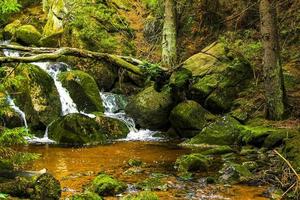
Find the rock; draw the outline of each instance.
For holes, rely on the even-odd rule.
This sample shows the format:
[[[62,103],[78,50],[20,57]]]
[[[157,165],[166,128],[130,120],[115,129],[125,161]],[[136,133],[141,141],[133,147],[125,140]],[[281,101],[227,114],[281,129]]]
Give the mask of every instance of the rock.
[[[102,200],[102,198],[97,194],[92,192],[86,191],[84,193],[76,194],[70,197],[70,200]]]
[[[295,171],[300,171],[300,140],[299,131],[293,131],[295,132],[291,132],[285,142],[285,146],[283,150],[283,153],[284,151],[286,155],[286,159],[287,159],[292,162],[293,167],[297,170]]]
[[[128,104],[125,109],[127,114],[135,120],[137,124],[144,128],[155,129],[165,128],[168,123],[168,118],[170,113],[173,106],[173,101],[171,96],[171,92],[167,89],[160,92],[156,91],[152,85],[136,95],[130,99]]]
[[[15,37],[16,30],[21,26],[21,22],[20,20],[16,20],[11,23],[5,26],[3,30],[3,35],[5,40],[9,40],[13,38],[14,37]]]
[[[252,171],[258,168],[258,164],[254,161],[245,161],[247,162],[243,162],[242,165],[243,166],[244,166],[250,171]]]
[[[102,99],[100,97],[100,93],[98,89],[97,85],[93,77],[86,73],[78,70],[71,70],[73,71],[69,71],[60,73],[59,78],[62,83],[63,87],[65,87],[69,92],[71,97],[79,110],[87,113],[96,112],[94,111],[104,112],[104,108],[102,103]]]
[[[219,181],[223,183],[229,183],[231,184],[243,182],[248,181],[252,174],[245,166],[239,164],[228,162],[229,163],[225,163],[223,167],[219,172],[222,175],[219,177]]]
[[[60,40],[63,33],[62,30],[61,32],[57,32],[47,36],[44,36],[40,39],[39,44],[40,46],[45,47],[52,47],[54,48],[59,46],[59,40]]]
[[[226,145],[220,146],[219,145],[214,147],[213,147],[210,149],[203,151],[201,151],[201,154],[206,155],[220,155],[230,153],[234,151],[231,147]]]
[[[140,182],[135,185],[137,189],[143,190],[146,191],[167,191],[168,187],[167,183],[166,182],[166,175],[158,173],[156,175],[155,173],[150,176],[152,177],[147,178],[144,180]]]
[[[144,164],[143,163],[141,160],[131,159],[129,160],[128,161],[128,165],[132,167],[138,167]]]
[[[200,103],[210,110],[217,112],[229,111],[233,100],[236,96],[247,84],[247,80],[251,79],[252,75],[251,66],[241,56],[231,52],[230,50],[226,49],[225,45],[221,43],[214,43],[202,50],[202,51],[207,53],[199,53],[189,58],[183,63],[183,67],[191,71],[193,76],[197,79],[191,88],[190,98]]]
[[[96,193],[101,196],[108,196],[115,195],[121,193],[125,191],[127,187],[123,182],[121,182],[114,178],[104,173],[101,173],[93,180],[91,186],[90,185],[90,190]]]
[[[31,25],[22,25],[15,31],[17,41],[26,45],[38,45],[38,42],[42,36],[41,37],[41,33],[33,26]]]
[[[180,173],[184,173],[192,171],[206,171],[208,168],[210,164],[210,159],[206,156],[199,153],[193,153],[195,154],[184,155],[178,158],[177,159],[175,163],[175,167],[178,171]]]
[[[51,174],[45,173],[38,177],[33,187],[33,195],[31,195],[31,199],[37,199],[35,200],[43,199],[47,199],[56,200],[60,199],[61,195],[61,187],[59,181],[54,178]]]
[[[175,107],[173,109],[171,112],[169,119],[172,125],[180,136],[182,137],[189,138],[194,136],[198,133],[206,126],[212,121],[216,119],[216,116],[215,116],[203,108],[202,107],[201,105],[194,101],[188,100],[190,101],[185,101],[179,104]]]
[[[121,200],[159,200],[158,196],[154,193],[149,191],[143,191],[141,192],[137,193],[139,194],[131,194],[124,196],[126,197],[121,198]]]
[[[29,123],[34,127],[44,126],[40,128],[45,128],[49,124],[58,117],[60,116],[61,110],[61,104],[59,96],[53,80],[47,73],[38,67],[34,65],[30,64],[20,64],[16,70],[14,77],[10,77],[5,86],[7,90],[15,100],[15,104],[21,108],[26,114],[26,118]]]
[[[104,144],[108,142],[113,139],[126,137],[129,131],[126,125],[122,122],[116,119],[111,118],[99,115],[95,118],[90,118],[84,115],[78,114],[69,114],[58,119],[50,126],[49,131],[49,138],[56,141],[61,144],[75,145],[94,144]]]
[[[240,133],[241,129],[240,127],[240,123],[234,119],[228,116],[224,116],[226,117],[220,118],[213,123],[204,128],[199,134],[189,140],[188,140],[183,143],[189,145],[194,144],[200,144],[221,145],[232,145],[237,143]]]
[[[192,72],[184,68],[180,68],[180,69],[172,73],[172,74],[169,81],[169,85],[172,89],[172,92],[173,96],[177,102],[180,102],[186,100],[187,96],[186,92],[189,91],[190,84],[192,79]]]

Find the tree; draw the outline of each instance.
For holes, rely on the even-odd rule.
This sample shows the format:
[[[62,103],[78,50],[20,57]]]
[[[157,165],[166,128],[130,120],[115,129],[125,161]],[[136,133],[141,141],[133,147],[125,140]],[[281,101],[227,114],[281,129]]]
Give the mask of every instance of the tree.
[[[284,102],[285,94],[282,69],[280,59],[280,51],[278,31],[277,25],[277,21],[276,4],[277,0],[260,0],[260,6],[261,28],[262,41],[264,49],[263,63],[264,85],[266,104],[267,118],[274,120],[282,120],[284,113]]]
[[[175,0],[165,0],[164,7],[165,7],[164,16],[164,21],[162,39],[162,66],[166,67],[171,68],[175,66],[177,62],[177,36],[176,13]]]

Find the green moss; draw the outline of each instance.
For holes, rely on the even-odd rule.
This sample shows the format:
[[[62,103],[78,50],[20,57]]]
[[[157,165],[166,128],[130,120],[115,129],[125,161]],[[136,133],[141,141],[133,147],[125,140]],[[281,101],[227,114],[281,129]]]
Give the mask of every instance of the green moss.
[[[137,123],[144,128],[156,129],[161,128],[168,124],[168,118],[170,113],[173,106],[173,102],[172,98],[171,93],[168,89],[166,89],[160,92],[156,91],[152,85],[139,93],[130,99],[128,104],[125,109],[127,114],[134,118]]]
[[[127,162],[129,166],[134,167],[134,166],[137,167],[141,166],[143,163],[141,160],[131,159],[129,160],[127,161],[129,162]]]
[[[91,190],[98,194],[102,196],[106,196],[115,195],[119,193],[124,192],[126,189],[127,188],[125,184],[110,176],[104,173],[102,173],[96,177],[92,182],[90,189]]]
[[[9,24],[4,27],[3,32],[4,39],[9,40],[7,39],[11,39],[15,36],[16,30],[21,26],[21,22],[20,20],[17,20],[13,21],[13,22]]]
[[[59,200],[61,196],[61,189],[60,182],[57,180],[51,175],[47,173],[45,173],[38,177],[34,185],[33,186],[34,193],[31,195],[31,199],[48,199]]]
[[[177,159],[175,163],[175,167],[178,171],[179,173],[183,174],[187,172],[194,171],[206,171],[208,168],[210,164],[210,159],[206,156],[199,153],[193,153],[195,154],[186,155],[182,156]]]
[[[127,195],[124,197],[120,199],[122,200],[159,200],[158,196],[154,193],[149,191],[143,191],[137,194],[133,194]]]
[[[219,176],[219,181],[223,183],[228,183],[232,184],[247,181],[252,176],[251,172],[246,168],[248,167],[239,164],[228,162],[229,163],[225,163],[223,168],[219,171],[221,174],[220,178]]]
[[[224,145],[223,146],[219,146],[213,147],[210,149],[203,151],[201,151],[201,154],[206,155],[218,155],[225,154],[233,152],[233,150],[230,146]]]
[[[211,122],[216,119],[216,116],[208,112],[208,111],[201,107],[201,105],[194,101],[186,101],[177,105],[171,112],[169,119],[173,127],[177,130],[178,134],[182,137],[191,137],[195,136],[195,134],[199,133],[201,130]]]
[[[143,181],[136,184],[136,187],[142,190],[149,191],[159,190],[162,191],[166,191],[168,188],[167,184],[163,182],[161,177],[152,177],[148,178]]]
[[[64,72],[59,75],[59,79],[60,79],[63,85],[69,92],[71,97],[76,104],[79,110],[83,111],[88,113],[96,111],[103,112],[104,108],[99,93],[98,87],[93,77],[86,73],[78,70],[74,70],[70,71]]]
[[[91,192],[87,191],[85,192],[80,194],[76,194],[70,197],[70,200],[102,200],[102,199],[98,194]]]
[[[41,34],[34,26],[30,25],[22,25],[24,26],[20,26],[16,31],[16,39],[22,43],[26,44],[27,45],[38,45],[38,42],[42,36]]]

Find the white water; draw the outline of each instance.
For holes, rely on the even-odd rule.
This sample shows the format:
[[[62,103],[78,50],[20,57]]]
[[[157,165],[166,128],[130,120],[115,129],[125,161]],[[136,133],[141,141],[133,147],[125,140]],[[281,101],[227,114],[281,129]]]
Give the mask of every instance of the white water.
[[[25,127],[28,128],[28,126],[25,113],[17,106],[15,104],[13,99],[8,95],[7,98],[7,102],[12,109],[19,115],[23,122]]]
[[[101,92],[100,95],[103,102],[103,104],[105,108],[105,112],[104,114],[109,117],[117,119],[125,123],[127,126],[130,132],[128,134],[126,138],[120,140],[125,141],[157,141],[163,139],[158,137],[154,137],[154,134],[158,133],[157,132],[146,129],[146,130],[143,129],[139,130],[137,129],[134,121],[131,117],[127,116],[125,112],[122,110],[125,108],[120,107],[120,102],[118,102],[117,95],[110,93],[105,93]]]

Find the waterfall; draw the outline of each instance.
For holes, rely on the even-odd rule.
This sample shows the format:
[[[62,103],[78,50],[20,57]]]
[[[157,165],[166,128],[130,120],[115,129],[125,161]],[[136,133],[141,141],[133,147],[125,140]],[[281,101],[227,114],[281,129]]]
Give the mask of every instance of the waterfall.
[[[25,127],[26,127],[27,130],[28,126],[25,113],[17,106],[15,104],[13,99],[8,95],[7,98],[7,102],[12,109],[19,115],[23,122]]]
[[[153,137],[154,134],[158,132],[154,131],[153,131],[146,129],[147,130],[140,129],[142,130],[137,130],[134,120],[130,117],[124,112],[124,109],[126,102],[122,101],[122,99],[118,95],[110,93],[105,93],[101,92],[100,95],[103,102],[103,106],[105,107],[105,116],[120,120],[121,121],[125,123],[128,128],[130,132],[128,134],[126,138],[120,140],[127,141],[150,141],[161,140],[162,138],[157,137]]]

